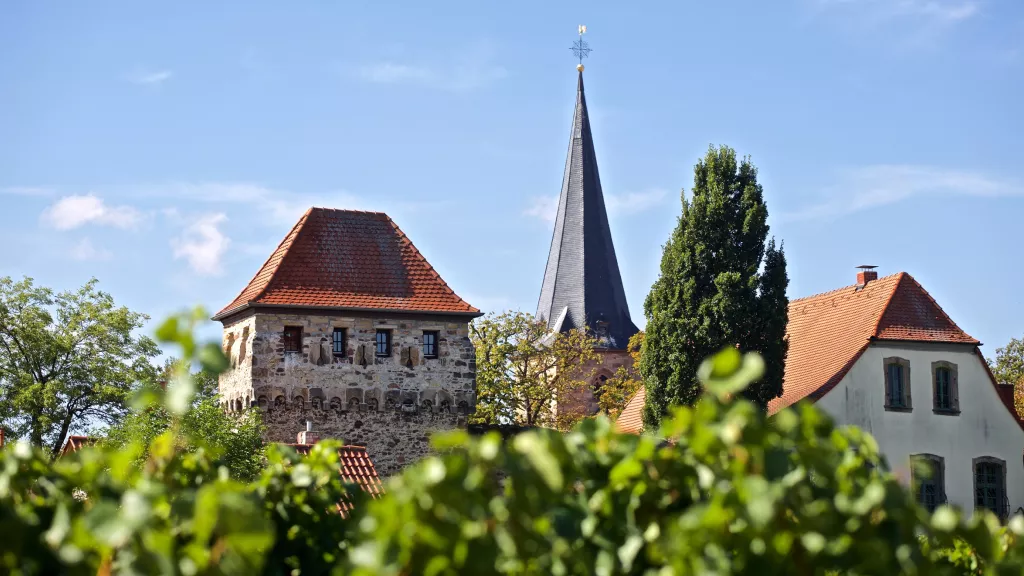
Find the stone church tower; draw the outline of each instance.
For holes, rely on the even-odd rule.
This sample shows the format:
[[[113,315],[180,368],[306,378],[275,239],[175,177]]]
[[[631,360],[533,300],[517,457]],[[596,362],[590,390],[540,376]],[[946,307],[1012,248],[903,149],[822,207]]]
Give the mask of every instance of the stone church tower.
[[[365,446],[382,475],[389,475],[427,454],[430,433],[465,426],[467,415],[475,409],[475,351],[469,337],[469,322],[482,314],[451,289],[392,220],[384,213],[312,208],[305,213],[238,297],[213,317],[223,323],[223,347],[230,360],[230,369],[220,376],[219,389],[227,409],[235,411],[258,405],[268,429],[268,442],[292,442],[310,421],[321,438],[341,438],[345,443]]]
[[[626,350],[629,340],[638,330],[630,317],[609,227],[585,96],[582,64],[579,69],[577,94],[568,150],[552,239],[537,310],[537,317],[546,320],[550,330],[560,332],[586,327],[601,341],[597,351],[600,360],[595,372],[593,386],[597,387],[620,367],[632,361]],[[590,404],[590,412],[596,411],[593,397],[583,399]]]

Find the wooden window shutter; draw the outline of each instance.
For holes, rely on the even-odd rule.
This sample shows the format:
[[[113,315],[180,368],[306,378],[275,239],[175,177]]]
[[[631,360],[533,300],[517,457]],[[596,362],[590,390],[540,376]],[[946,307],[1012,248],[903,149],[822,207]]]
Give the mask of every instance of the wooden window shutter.
[[[906,406],[908,409],[912,409],[912,389],[910,373],[910,366],[908,362],[902,364],[903,368],[904,383],[904,387],[906,399]]]
[[[890,378],[890,369],[888,363],[883,363],[884,377],[884,398],[885,406],[889,406],[892,404],[891,391],[892,390]]]
[[[950,392],[951,394],[951,406],[954,410],[958,411],[960,410],[959,406],[958,381],[957,370],[953,369],[951,372],[951,384],[950,382],[951,388]]]

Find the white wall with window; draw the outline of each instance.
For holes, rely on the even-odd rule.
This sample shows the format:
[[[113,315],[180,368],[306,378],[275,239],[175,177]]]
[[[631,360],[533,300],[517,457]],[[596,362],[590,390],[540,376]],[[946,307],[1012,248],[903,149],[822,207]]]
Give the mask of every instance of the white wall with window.
[[[1001,515],[1012,514],[1024,506],[1024,431],[1002,402],[991,379],[973,345],[898,342],[872,343],[837,385],[817,401],[817,406],[832,415],[839,423],[856,425],[872,433],[893,470],[908,483],[916,479],[919,501],[930,508],[945,502],[969,512],[982,505]]]

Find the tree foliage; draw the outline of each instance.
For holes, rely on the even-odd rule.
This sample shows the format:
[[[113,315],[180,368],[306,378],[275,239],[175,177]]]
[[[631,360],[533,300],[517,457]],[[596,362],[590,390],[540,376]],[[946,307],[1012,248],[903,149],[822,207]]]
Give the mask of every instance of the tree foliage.
[[[598,359],[594,351],[598,341],[580,328],[557,334],[549,333],[545,322],[523,312],[507,312],[499,315],[491,314],[475,321],[471,327],[471,336],[476,349],[477,407],[473,418],[477,423],[559,427],[567,428],[586,415],[582,408],[591,372],[587,364]]]
[[[423,460],[389,482],[384,497],[371,501],[339,479],[336,444],[321,442],[304,458],[283,447],[270,450],[270,464],[251,485],[237,482],[202,449],[184,453],[173,440],[191,400],[193,381],[180,363],[166,394],[149,397],[172,413],[173,428],[151,441],[145,467],[133,466],[137,444],[121,450],[90,448],[55,462],[23,441],[0,452],[0,572],[13,574],[366,575],[616,574],[911,575],[1021,574],[1024,570],[1024,516],[1013,517],[1004,528],[988,510],[967,519],[948,505],[928,514],[890,472],[872,437],[854,427],[838,427],[813,405],[800,403],[769,418],[741,392],[765,373],[761,357],[728,348],[697,369],[704,393],[697,405],[674,408],[657,435],[617,435],[606,418],[587,419],[568,434],[541,428],[504,440],[495,432],[473,439],[464,432],[449,433],[435,442],[441,455]],[[212,372],[224,366],[218,345],[198,347],[185,338],[190,322],[171,332],[187,351],[182,358],[199,360]],[[337,502],[352,504],[340,515]]]
[[[96,289],[97,280],[91,280],[78,290],[56,293],[48,288],[36,286],[29,277],[17,282],[6,276],[0,279],[0,423],[11,438],[26,438],[35,446],[46,449],[52,456],[58,454],[69,434],[93,424],[113,424],[125,414],[129,397],[137,383],[154,379],[155,369],[149,360],[159,352],[153,339],[133,334],[149,317],[117,306],[110,295]]]
[[[690,199],[682,196],[682,214],[663,251],[660,274],[645,302],[646,334],[639,367],[646,387],[645,425],[655,427],[671,405],[692,405],[701,395],[696,371],[702,360],[725,346],[737,346],[744,351],[757,351],[763,356],[766,367],[764,379],[744,392],[745,397],[764,408],[770,399],[781,395],[787,344],[785,338],[788,300],[785,291],[788,283],[784,251],[768,239],[767,209],[755,167],[747,157],[738,162],[735,151],[725,146],[711,149],[694,168],[694,183]]]
[[[345,487],[338,472],[337,442],[318,443],[305,458],[286,447],[276,446],[269,451],[269,464],[250,485],[233,480],[219,457],[203,448],[206,440],[192,435],[205,432],[187,427],[183,417],[191,411],[196,380],[187,368],[196,361],[209,374],[220,373],[228,364],[218,344],[195,345],[191,328],[207,314],[201,310],[166,321],[159,331],[163,341],[180,344],[184,359],[173,364],[166,392],[161,388],[141,390],[135,400],[140,409],[165,410],[171,426],[147,442],[140,438],[119,447],[86,448],[54,463],[22,441],[0,453],[0,534],[0,574],[268,574],[325,574],[340,560],[351,532],[349,519],[337,513],[340,500],[364,508],[362,495]],[[135,464],[143,456],[144,466]]]
[[[996,350],[996,361],[988,360],[991,369],[998,383],[1005,385],[1012,385],[1014,389],[1014,401],[1017,414],[1024,418],[1024,339],[1011,339],[1007,345]]]
[[[191,375],[196,392],[190,407],[177,421],[181,431],[175,439],[177,451],[190,453],[202,449],[226,467],[234,480],[250,481],[257,477],[266,464],[263,445],[265,426],[257,409],[250,409],[240,414],[229,414],[221,407],[216,388],[217,375],[205,369]],[[176,419],[163,405],[153,404],[134,409],[108,430],[103,442],[113,449],[124,449],[135,442],[148,447],[155,439],[175,425]],[[170,359],[164,369],[165,381],[172,375],[177,361]],[[138,454],[136,465],[143,465],[150,457],[147,449]],[[157,394],[157,388],[151,388],[148,392]]]

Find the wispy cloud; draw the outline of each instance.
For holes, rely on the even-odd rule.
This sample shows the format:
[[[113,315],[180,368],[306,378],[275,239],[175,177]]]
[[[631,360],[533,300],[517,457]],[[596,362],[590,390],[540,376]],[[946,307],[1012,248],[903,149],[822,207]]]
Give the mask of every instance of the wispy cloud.
[[[861,41],[903,49],[933,49],[942,45],[950,32],[974,20],[981,13],[982,5],[979,0],[813,0],[820,16],[827,17],[838,25],[845,28]]]
[[[530,204],[523,212],[524,215],[536,218],[549,222],[553,222],[556,217],[558,202],[558,196],[546,196],[542,197],[534,197],[530,199]]]
[[[631,215],[647,211],[661,204],[667,196],[666,190],[658,188],[640,192],[629,192],[621,195],[611,194],[604,194],[606,209],[610,216]],[[552,223],[556,217],[558,205],[558,197],[554,196],[532,197],[529,206],[523,211],[524,215],[534,217]]]
[[[620,195],[606,195],[605,200],[609,212],[616,214],[621,214],[625,215],[634,214],[646,211],[660,205],[667,196],[667,191],[659,188],[640,192],[630,192]]]
[[[483,65],[462,65],[447,69],[386,61],[363,66],[358,69],[357,74],[361,80],[372,83],[385,84],[417,84],[438,89],[455,92],[465,92],[477,89],[507,76],[507,70],[501,66]]]
[[[220,230],[219,226],[228,219],[223,212],[201,216],[185,228],[180,236],[171,239],[171,245],[175,259],[185,258],[192,270],[201,275],[219,275],[222,271],[222,260],[231,240]]]
[[[59,230],[69,230],[88,224],[102,225],[125,229],[135,228],[141,220],[142,216],[140,212],[131,206],[109,206],[100,198],[92,194],[67,196],[62,198],[43,212],[41,219],[44,224]]]
[[[108,250],[96,247],[88,237],[84,237],[77,244],[72,247],[69,253],[73,259],[81,261],[97,261],[110,260],[114,254]]]
[[[130,82],[141,85],[159,85],[172,78],[173,74],[171,70],[163,69],[165,70],[136,72],[128,77]]]
[[[379,201],[369,200],[346,191],[340,191],[312,194],[294,192],[252,183],[238,182],[201,182],[197,183],[182,183],[145,187],[144,194],[216,204],[243,205],[252,208],[272,225],[293,224],[311,206],[366,210],[381,210],[383,207]]]
[[[931,20],[952,23],[968,19],[976,15],[980,9],[980,2],[973,0],[818,0],[820,5],[827,8],[845,8],[875,19],[890,19],[905,18]]]
[[[0,188],[0,194],[33,197],[44,197],[52,195],[54,193],[52,189],[41,187],[34,187],[16,186],[14,187],[8,187]]]
[[[848,171],[842,174],[838,183],[825,190],[825,200],[811,206],[781,215],[783,220],[802,220],[818,218],[834,218],[899,202],[915,197],[969,196],[976,197],[993,197],[1024,196],[1024,187],[1019,183],[1001,179],[978,172],[930,166],[902,165],[874,165]]]
[[[391,62],[381,62],[363,66],[358,69],[358,74],[363,80],[374,83],[426,82],[435,80],[437,74],[425,66],[416,66]]]
[[[474,90],[504,78],[508,75],[508,70],[494,62],[491,48],[485,44],[463,50],[461,55],[448,62],[434,63],[396,59],[390,59],[367,63],[354,69],[355,78],[365,82],[379,84],[413,84],[441,90],[456,92],[465,92]]]

